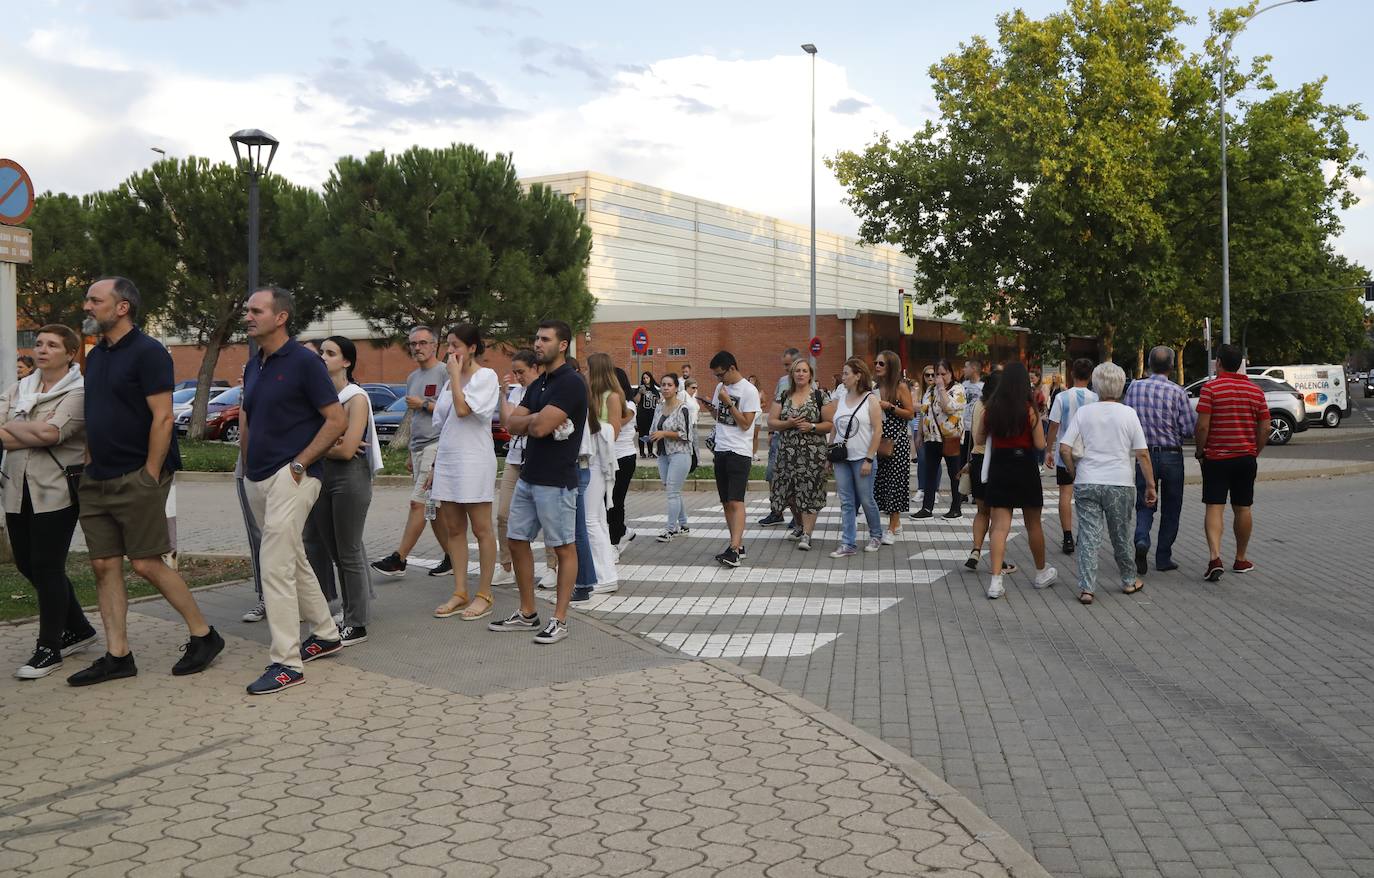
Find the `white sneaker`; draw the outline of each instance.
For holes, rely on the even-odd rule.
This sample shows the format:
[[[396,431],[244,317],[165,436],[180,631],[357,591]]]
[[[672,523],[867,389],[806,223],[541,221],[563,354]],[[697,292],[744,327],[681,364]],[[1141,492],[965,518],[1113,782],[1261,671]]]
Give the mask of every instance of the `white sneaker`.
[[[541,577],[537,583],[537,587],[541,589],[555,589],[557,585],[557,571],[554,569],[549,569]]]
[[[895,544],[899,532],[885,531],[881,539],[881,545],[890,546]]]
[[[868,542],[864,549],[865,552],[870,553],[876,552],[880,550],[881,546],[885,544],[884,540],[880,538],[871,538]]]
[[[265,604],[263,601],[259,601],[254,607],[247,611],[242,615],[241,620],[246,623],[254,623],[263,621],[266,617]]]
[[[990,583],[986,592],[987,598],[991,600],[997,599],[1003,596],[1005,592],[1003,584],[1003,577],[999,575],[990,576]]]
[[[515,584],[515,578],[513,570],[508,570],[498,565],[494,573],[492,581],[492,586],[503,586]]]
[[[618,591],[619,585],[617,580],[612,582],[595,584],[592,589],[593,594],[609,594]]]
[[[1034,579],[1033,587],[1037,589],[1043,589],[1054,585],[1058,577],[1057,569],[1052,566],[1048,566],[1043,569],[1038,571]]]

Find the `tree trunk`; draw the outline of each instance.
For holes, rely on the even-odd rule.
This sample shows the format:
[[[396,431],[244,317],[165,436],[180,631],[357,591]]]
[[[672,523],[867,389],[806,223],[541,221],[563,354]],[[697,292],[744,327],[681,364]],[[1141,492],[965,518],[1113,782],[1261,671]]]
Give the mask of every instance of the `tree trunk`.
[[[1144,377],[1145,373],[1145,349],[1142,342],[1137,348],[1137,360],[1134,378],[1138,380]]]
[[[206,341],[205,350],[199,372],[197,390],[193,405],[188,437],[193,439],[203,439],[208,403],[212,385],[213,377],[222,348],[232,334],[232,317],[220,321]]]
[[[1183,357],[1185,345],[1181,344],[1175,348],[1176,358],[1177,380],[1180,385],[1185,385],[1185,377]]]
[[[1102,362],[1108,362],[1113,360],[1114,356],[1114,324],[1107,323],[1103,325],[1101,332],[1100,346],[1101,358]]]

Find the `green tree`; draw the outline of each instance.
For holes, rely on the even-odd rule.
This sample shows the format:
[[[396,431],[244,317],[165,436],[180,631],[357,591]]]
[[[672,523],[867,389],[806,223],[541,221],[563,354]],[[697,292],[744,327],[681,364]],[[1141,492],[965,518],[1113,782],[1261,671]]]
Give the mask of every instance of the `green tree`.
[[[83,318],[82,303],[87,287],[99,274],[100,258],[99,245],[95,238],[90,200],[66,194],[45,193],[34,200],[34,209],[26,225],[33,231],[33,263],[18,267],[18,314],[21,320],[35,327],[50,323],[61,323],[75,328],[80,326]]]
[[[246,288],[247,193],[243,175],[232,165],[191,157],[184,160],[165,159],[134,175],[103,199],[103,214],[126,228],[127,250],[148,251],[174,263],[165,299],[156,316],[160,328],[204,347],[189,435],[201,437],[211,381],[222,348],[240,335]],[[324,215],[322,199],[316,193],[268,175],[260,183],[261,282],[291,288],[298,309],[291,327],[298,329],[340,303],[338,298],[323,292],[318,267]]]
[[[392,157],[378,150],[364,158],[342,157],[324,187],[330,233],[324,248],[330,284],[376,330],[398,338],[416,323],[442,327],[464,320],[480,326],[486,338],[507,343],[527,341],[540,319],[559,318],[579,329],[589,324],[595,306],[586,281],[592,235],[574,204],[546,187],[537,184],[524,192],[508,155],[491,157],[469,145],[457,144],[441,149],[413,148]]]

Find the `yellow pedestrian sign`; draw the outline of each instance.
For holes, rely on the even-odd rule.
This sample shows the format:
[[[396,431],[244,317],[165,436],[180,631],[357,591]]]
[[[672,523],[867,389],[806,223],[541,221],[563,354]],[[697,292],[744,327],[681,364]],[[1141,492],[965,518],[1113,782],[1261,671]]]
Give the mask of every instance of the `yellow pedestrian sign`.
[[[914,334],[916,317],[914,298],[910,295],[899,289],[900,307],[901,334],[909,336]]]

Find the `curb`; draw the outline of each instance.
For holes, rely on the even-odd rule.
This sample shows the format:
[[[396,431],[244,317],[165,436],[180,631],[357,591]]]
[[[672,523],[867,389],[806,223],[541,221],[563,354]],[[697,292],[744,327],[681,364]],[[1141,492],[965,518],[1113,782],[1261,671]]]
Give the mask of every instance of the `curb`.
[[[915,759],[824,709],[730,662],[717,659],[706,659],[705,664],[730,674],[763,694],[783,702],[812,720],[849,739],[881,761],[894,766],[909,778],[925,795],[944,809],[976,840],[985,845],[1001,865],[1015,878],[1051,878],[1050,873],[1017,841],[966,797]]]

